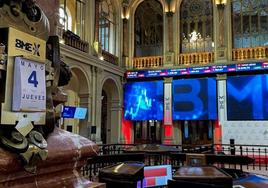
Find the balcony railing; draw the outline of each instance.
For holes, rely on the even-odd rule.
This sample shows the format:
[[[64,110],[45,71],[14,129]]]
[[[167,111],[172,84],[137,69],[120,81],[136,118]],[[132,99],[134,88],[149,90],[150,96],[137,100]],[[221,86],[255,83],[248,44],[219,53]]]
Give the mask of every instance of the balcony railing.
[[[153,68],[159,67],[163,66],[163,56],[151,56],[149,57],[137,57],[133,58],[133,68],[136,69]]]
[[[84,52],[88,53],[89,51],[89,46],[88,42],[82,40],[79,36],[68,30],[69,31],[64,31],[62,37],[64,41],[65,45],[67,45],[77,49]]]
[[[214,60],[214,53],[212,52],[200,52],[196,53],[190,53],[180,54],[179,57],[179,65],[196,65],[212,63]]]
[[[260,59],[267,58],[268,56],[268,46],[261,46],[263,47],[247,48],[241,48],[233,49],[232,52],[232,59],[235,61],[247,60],[256,59]]]
[[[104,60],[115,65],[118,65],[118,57],[106,51],[102,50],[102,55]]]

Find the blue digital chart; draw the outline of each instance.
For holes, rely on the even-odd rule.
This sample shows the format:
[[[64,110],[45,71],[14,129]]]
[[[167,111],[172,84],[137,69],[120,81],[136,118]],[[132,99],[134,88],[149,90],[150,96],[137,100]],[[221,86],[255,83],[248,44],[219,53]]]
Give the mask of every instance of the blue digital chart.
[[[129,82],[125,84],[124,89],[124,118],[127,120],[162,120],[163,118],[163,81],[148,81],[146,82]]]

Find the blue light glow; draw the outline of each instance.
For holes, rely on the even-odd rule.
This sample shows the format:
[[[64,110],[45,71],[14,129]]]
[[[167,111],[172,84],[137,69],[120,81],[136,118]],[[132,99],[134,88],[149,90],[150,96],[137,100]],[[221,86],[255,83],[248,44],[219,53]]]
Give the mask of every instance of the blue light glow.
[[[126,120],[162,120],[163,118],[163,81],[152,81],[150,82],[129,82],[125,84],[124,93],[124,103],[125,111],[124,116]]]

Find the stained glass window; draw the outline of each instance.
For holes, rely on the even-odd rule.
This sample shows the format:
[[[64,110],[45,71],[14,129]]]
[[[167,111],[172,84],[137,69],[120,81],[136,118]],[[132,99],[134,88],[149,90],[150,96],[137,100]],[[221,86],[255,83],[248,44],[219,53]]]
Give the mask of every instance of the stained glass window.
[[[213,45],[213,30],[212,25],[213,17],[212,4],[211,0],[183,0],[181,4],[180,13],[180,22],[181,34],[180,38],[181,44],[181,53],[185,53],[204,52],[212,51]]]
[[[247,48],[252,47],[263,46],[268,45],[268,0],[232,0],[232,14],[233,36],[233,48]]]

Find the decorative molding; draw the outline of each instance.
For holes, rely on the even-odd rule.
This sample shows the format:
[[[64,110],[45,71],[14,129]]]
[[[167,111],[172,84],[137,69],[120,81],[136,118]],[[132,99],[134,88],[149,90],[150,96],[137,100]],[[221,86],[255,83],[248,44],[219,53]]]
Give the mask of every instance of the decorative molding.
[[[81,62],[81,64],[83,64],[96,67],[101,68],[105,71],[112,73],[119,76],[124,76],[125,70],[122,68],[116,65],[110,64],[112,63],[107,63],[106,61],[102,61],[100,60],[96,57],[80,51],[80,50],[61,44],[60,46],[61,54],[66,56],[66,58],[72,59]]]
[[[164,83],[171,83],[173,79],[173,77],[168,77],[164,78]]]

